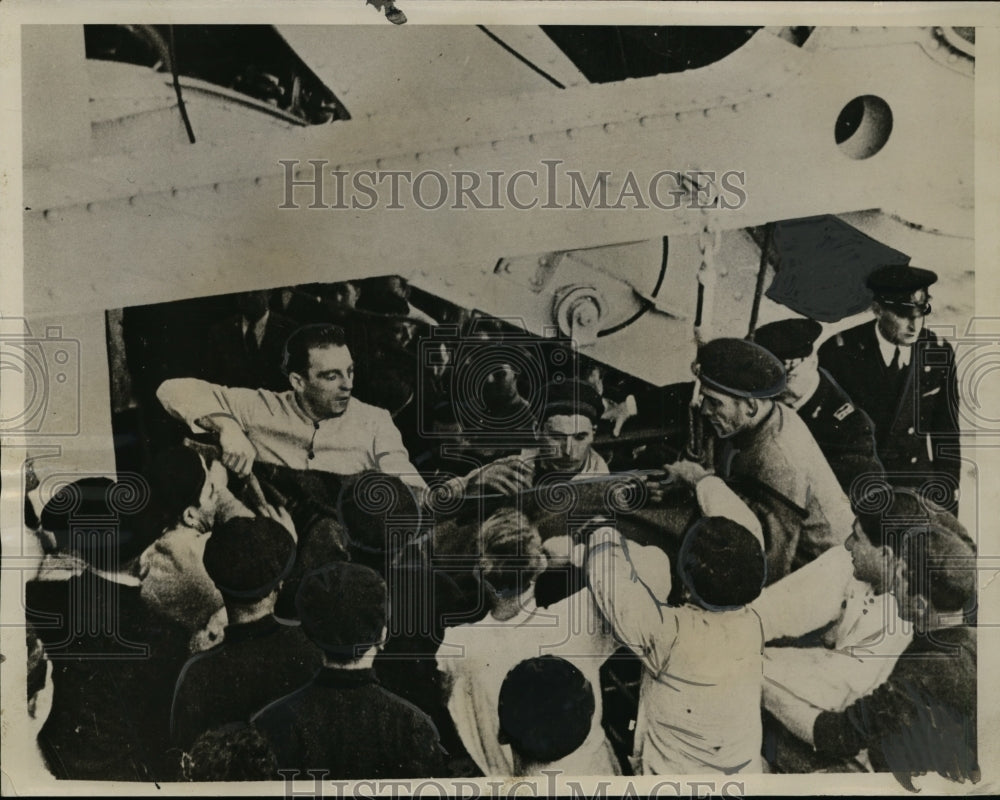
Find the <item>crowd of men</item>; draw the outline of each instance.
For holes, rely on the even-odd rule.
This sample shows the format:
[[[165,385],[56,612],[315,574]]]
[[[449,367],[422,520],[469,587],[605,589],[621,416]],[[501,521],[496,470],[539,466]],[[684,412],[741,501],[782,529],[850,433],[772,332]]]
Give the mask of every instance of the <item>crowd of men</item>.
[[[145,471],[151,503],[138,517],[120,511],[113,480],[87,478],[63,488],[32,522],[45,555],[25,594],[31,658],[28,699],[40,726],[36,741],[57,778],[139,781],[277,779],[279,770],[321,770],[342,779],[468,775],[513,776],[560,768],[567,775],[672,774],[871,769],[892,772],[906,785],[925,773],[978,781],[976,737],[975,541],[958,521],[959,427],[954,352],[927,328],[933,271],[891,265],[869,275],[874,320],[825,340],[820,323],[798,317],[764,325],[746,339],[720,338],[699,346],[692,383],[659,390],[623,382],[566,350],[571,369],[533,382],[531,338],[483,320],[432,333],[438,322],[409,303],[404,282],[342,283],[286,299],[281,312],[266,291],[243,294],[233,316],[212,327],[199,368],[157,384],[155,400],[176,422],[173,441],[159,442]],[[622,659],[635,665],[638,690],[615,721],[608,675]],[[618,448],[633,418],[672,420],[640,444]]]

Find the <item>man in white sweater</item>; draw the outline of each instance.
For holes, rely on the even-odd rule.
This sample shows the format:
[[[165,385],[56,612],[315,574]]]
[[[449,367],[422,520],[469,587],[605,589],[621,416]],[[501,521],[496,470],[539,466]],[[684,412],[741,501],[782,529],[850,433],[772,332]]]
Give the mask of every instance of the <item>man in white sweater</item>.
[[[335,325],[323,324],[301,327],[290,336],[285,347],[283,368],[292,387],[284,392],[221,386],[186,377],[164,381],[156,395],[169,414],[185,422],[195,432],[218,432],[224,465],[241,477],[249,474],[255,461],[303,470],[317,470],[340,475],[353,475],[367,470],[397,475],[407,484],[421,492],[426,484],[412,465],[399,433],[388,412],[353,398],[354,364],[343,330]]]

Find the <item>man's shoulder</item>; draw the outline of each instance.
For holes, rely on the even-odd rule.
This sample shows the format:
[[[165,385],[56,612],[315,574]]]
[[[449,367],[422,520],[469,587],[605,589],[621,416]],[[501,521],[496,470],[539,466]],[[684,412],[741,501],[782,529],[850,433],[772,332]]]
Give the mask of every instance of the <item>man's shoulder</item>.
[[[419,707],[388,689],[376,683],[375,687],[380,696],[379,704],[383,714],[405,722],[410,729],[425,735],[431,735],[435,738],[439,737],[436,726],[430,716]]]
[[[917,346],[929,349],[937,349],[949,351],[953,350],[952,345],[944,338],[925,326],[917,338]]]
[[[817,406],[822,409],[822,416],[831,417],[839,424],[855,424],[866,427],[869,423],[867,416],[859,409],[850,396],[830,374],[825,369],[819,368],[820,380],[819,386],[814,396],[807,405],[809,409]]]
[[[873,335],[875,320],[871,320],[837,333],[832,336],[820,346],[819,351],[820,358],[834,358],[838,355],[866,349]]]
[[[353,420],[376,424],[393,423],[392,417],[389,411],[379,406],[374,405],[361,400],[356,397],[351,397],[347,410],[344,415],[345,418]]]
[[[293,723],[303,710],[317,708],[323,701],[324,691],[317,689],[314,678],[284,695],[272,701],[252,714],[250,718],[250,723],[264,727],[269,726],[274,727]]]

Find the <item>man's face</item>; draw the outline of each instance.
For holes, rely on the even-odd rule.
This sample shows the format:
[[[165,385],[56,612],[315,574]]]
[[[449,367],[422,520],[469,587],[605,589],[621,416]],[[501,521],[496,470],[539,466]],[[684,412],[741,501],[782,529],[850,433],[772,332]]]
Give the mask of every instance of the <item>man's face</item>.
[[[786,400],[793,402],[801,399],[813,384],[818,367],[818,357],[815,352],[805,358],[785,360],[783,363],[786,371],[786,389],[782,396]]]
[[[545,468],[561,472],[576,473],[580,472],[588,459],[594,439],[593,425],[587,417],[580,415],[554,415],[545,420],[540,431],[540,438],[543,454],[540,458],[541,465]]]
[[[304,407],[314,418],[321,419],[339,415],[346,411],[353,390],[354,366],[350,351],[346,346],[328,346],[310,350],[306,375],[291,373],[290,380]]]
[[[252,322],[259,320],[268,309],[268,305],[270,294],[268,291],[252,291],[243,293],[237,297],[236,304],[238,309],[245,318]]]
[[[845,542],[846,549],[850,552],[854,568],[854,577],[858,580],[869,584],[876,594],[883,594],[889,589],[890,577],[888,573],[890,563],[885,548],[873,545],[857,520],[855,520],[852,532]]]
[[[464,434],[463,428],[459,422],[447,422],[435,421],[432,425],[432,429],[435,435],[435,438],[439,438],[439,443],[440,447],[449,446],[468,446],[468,441]]]
[[[916,340],[924,327],[924,315],[915,312],[905,313],[899,309],[876,303],[875,310],[879,331],[887,341],[898,346],[911,346]],[[914,296],[917,301],[924,302],[927,296],[923,293]]]
[[[711,424],[721,438],[727,438],[749,427],[753,421],[750,404],[748,400],[720,393],[708,388],[702,387],[701,392],[701,413]]]
[[[512,366],[505,363],[497,366],[485,379],[483,386],[483,396],[487,401],[508,400],[517,396],[517,375]]]
[[[405,348],[410,345],[414,338],[416,330],[416,325],[408,321],[396,321],[391,325],[390,336],[401,348]]]

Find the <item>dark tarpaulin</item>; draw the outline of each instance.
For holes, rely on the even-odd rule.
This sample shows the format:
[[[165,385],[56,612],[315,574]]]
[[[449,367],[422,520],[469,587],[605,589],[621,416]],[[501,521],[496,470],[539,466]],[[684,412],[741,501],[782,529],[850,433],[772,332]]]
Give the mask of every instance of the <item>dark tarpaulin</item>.
[[[871,293],[864,284],[868,276],[876,267],[889,264],[909,264],[910,257],[868,236],[835,216],[824,215],[815,217],[780,221],[775,224],[771,248],[776,275],[767,292],[768,298],[798,313],[821,322],[835,322],[863,311],[871,305]]]

